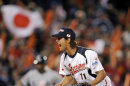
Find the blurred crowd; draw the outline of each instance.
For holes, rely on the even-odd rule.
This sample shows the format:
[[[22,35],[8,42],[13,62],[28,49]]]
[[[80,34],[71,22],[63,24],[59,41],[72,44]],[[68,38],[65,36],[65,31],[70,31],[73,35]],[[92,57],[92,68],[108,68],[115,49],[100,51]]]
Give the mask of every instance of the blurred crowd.
[[[25,73],[32,69],[33,65],[32,63],[34,58],[37,53],[42,55],[46,55],[48,57],[48,61],[47,66],[51,69],[58,72],[59,64],[60,57],[61,53],[55,40],[55,39],[51,38],[51,34],[57,33],[58,30],[62,27],[70,27],[76,32],[77,38],[76,40],[78,44],[85,47],[90,48],[98,52],[101,61],[107,74],[111,78],[113,86],[128,86],[130,82],[130,1],[128,0],[0,0],[0,6],[4,5],[8,5],[10,4],[19,6],[27,9],[31,11],[38,11],[42,17],[44,22],[43,27],[35,29],[33,33],[29,36],[24,38],[19,38],[13,35],[8,29],[4,23],[3,16],[0,11],[0,44],[3,43],[0,47],[0,84],[4,84],[4,86],[15,86],[16,84],[21,78]]]

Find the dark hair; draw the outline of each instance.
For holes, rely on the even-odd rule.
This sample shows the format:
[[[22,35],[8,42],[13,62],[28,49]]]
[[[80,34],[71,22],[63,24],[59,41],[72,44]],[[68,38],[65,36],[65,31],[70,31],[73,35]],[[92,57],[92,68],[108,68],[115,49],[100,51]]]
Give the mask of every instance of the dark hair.
[[[77,46],[77,42],[75,40],[71,40],[70,38],[70,45],[73,49],[74,48]],[[66,40],[69,38],[65,37]]]

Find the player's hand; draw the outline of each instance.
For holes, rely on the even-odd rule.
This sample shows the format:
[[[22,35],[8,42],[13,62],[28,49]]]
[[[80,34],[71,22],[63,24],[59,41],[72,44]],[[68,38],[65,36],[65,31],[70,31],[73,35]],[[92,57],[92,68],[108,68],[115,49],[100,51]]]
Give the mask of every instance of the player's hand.
[[[71,86],[91,86],[91,84],[87,82],[83,83],[81,83],[73,85]]]
[[[87,82],[83,83],[80,83],[76,86],[91,86],[91,84]]]

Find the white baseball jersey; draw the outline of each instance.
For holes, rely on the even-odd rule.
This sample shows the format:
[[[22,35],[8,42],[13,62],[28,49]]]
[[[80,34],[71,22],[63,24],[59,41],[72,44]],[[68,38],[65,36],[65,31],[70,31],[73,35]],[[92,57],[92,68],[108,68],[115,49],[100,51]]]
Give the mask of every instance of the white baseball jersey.
[[[77,49],[74,55],[72,56],[67,55],[67,53],[63,53],[61,57],[60,64],[60,68],[59,73],[63,75],[72,75],[72,77],[74,77],[76,79],[77,83],[91,82],[92,81],[96,78],[97,75],[96,74],[97,71],[104,70],[104,69],[98,58],[98,56],[96,52],[92,50],[88,50],[87,48],[81,47],[77,47]],[[95,86],[111,86],[111,82],[108,76],[107,76],[103,79],[105,80],[103,80],[98,84]]]
[[[34,69],[30,71],[26,74],[25,74],[21,80],[22,86],[28,86],[29,83],[29,86],[53,86],[58,83],[62,80],[62,78],[59,74],[54,71],[47,71],[43,73],[40,73],[38,70]]]

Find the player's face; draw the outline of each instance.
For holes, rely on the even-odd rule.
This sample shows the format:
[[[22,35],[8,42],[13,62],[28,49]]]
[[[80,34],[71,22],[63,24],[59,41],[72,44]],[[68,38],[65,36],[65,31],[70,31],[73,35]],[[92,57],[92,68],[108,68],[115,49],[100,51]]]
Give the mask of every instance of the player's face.
[[[59,44],[60,51],[65,51],[66,47],[66,42],[65,38],[58,38],[57,40],[58,46]]]
[[[41,71],[39,72],[43,71],[44,65],[45,64],[36,64],[35,66],[37,70]]]

